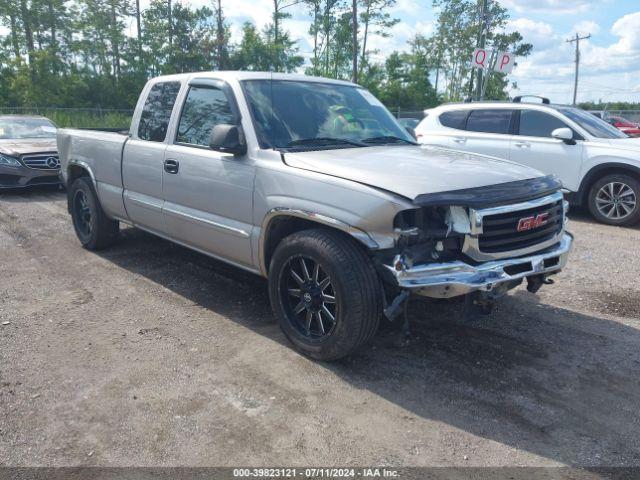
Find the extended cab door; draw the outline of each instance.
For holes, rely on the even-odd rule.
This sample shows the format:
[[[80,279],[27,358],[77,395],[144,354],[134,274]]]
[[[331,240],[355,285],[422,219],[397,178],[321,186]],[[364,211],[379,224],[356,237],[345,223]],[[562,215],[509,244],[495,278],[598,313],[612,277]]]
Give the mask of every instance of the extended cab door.
[[[227,84],[219,80],[195,79],[189,83],[178,121],[165,155],[165,167],[163,174],[164,215],[169,235],[174,239],[218,257],[248,266],[252,265],[250,238],[252,223],[252,203],[255,168],[248,156],[236,156],[211,150],[209,146],[210,133],[216,124],[240,124],[240,117],[233,93]]]
[[[134,224],[155,232],[162,233],[166,231],[162,212],[163,202],[162,180],[165,151],[167,146],[165,140],[173,108],[180,89],[180,81],[154,83],[149,90],[139,118],[137,131],[131,133],[131,138],[126,142],[122,156],[122,172],[124,189],[123,198],[128,216]]]
[[[547,174],[553,174],[559,177],[565,188],[575,191],[580,187],[577,183],[581,167],[583,152],[583,138],[579,133],[574,131],[574,143],[570,144],[552,137],[551,133],[558,128],[570,128],[560,117],[544,111],[533,109],[521,109],[517,116],[515,126],[515,135],[511,144],[511,150],[510,157],[512,161],[529,166]]]

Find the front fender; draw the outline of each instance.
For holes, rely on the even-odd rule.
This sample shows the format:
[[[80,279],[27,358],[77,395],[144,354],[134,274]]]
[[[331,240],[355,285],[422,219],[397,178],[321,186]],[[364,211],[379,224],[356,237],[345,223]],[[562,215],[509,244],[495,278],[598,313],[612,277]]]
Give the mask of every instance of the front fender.
[[[270,222],[279,216],[286,215],[307,220],[343,231],[353,237],[368,249],[382,249],[394,247],[397,235],[393,230],[393,219],[399,211],[414,207],[409,200],[351,181],[299,169],[294,169],[284,165],[267,169],[259,168],[254,191],[253,247],[256,254],[253,261],[264,272],[264,243],[268,233]]]

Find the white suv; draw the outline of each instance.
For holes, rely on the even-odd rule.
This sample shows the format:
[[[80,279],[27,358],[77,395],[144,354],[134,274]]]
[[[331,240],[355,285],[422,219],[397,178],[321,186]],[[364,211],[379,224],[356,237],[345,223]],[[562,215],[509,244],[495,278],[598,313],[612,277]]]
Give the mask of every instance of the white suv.
[[[529,166],[560,178],[570,203],[586,205],[597,220],[612,225],[629,225],[640,221],[640,138],[631,138],[590,113],[574,107],[550,104],[547,99],[542,99],[543,103],[524,103],[519,96],[512,102],[496,102],[447,104],[425,111],[426,116],[415,129],[417,139],[421,143],[498,157]]]

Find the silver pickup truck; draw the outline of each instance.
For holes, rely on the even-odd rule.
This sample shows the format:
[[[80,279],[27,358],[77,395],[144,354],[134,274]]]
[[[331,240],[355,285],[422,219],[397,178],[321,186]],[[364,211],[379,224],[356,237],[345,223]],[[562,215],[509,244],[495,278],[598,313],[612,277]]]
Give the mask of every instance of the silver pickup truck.
[[[57,137],[64,181],[68,188],[68,206],[79,241],[88,249],[106,248],[116,242],[121,221],[268,278],[271,305],[285,334],[300,351],[316,359],[333,360],[348,354],[373,336],[382,318],[395,319],[411,293],[440,299],[464,295],[479,302],[492,300],[527,279],[529,289],[534,292],[565,264],[573,239],[565,230],[566,208],[558,181],[529,168],[490,157],[419,145],[370,92],[350,83],[306,76],[250,72],[212,72],[159,77],[148,82],[141,94],[128,132],[121,134],[96,131],[61,129]]]

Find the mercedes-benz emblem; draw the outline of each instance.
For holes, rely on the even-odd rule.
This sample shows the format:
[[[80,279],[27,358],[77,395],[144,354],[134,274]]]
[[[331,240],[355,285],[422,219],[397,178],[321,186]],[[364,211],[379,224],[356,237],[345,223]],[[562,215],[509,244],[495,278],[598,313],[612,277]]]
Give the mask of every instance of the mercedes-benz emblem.
[[[46,159],[46,163],[49,168],[54,169],[59,167],[59,162],[58,158],[54,157],[49,157]]]

